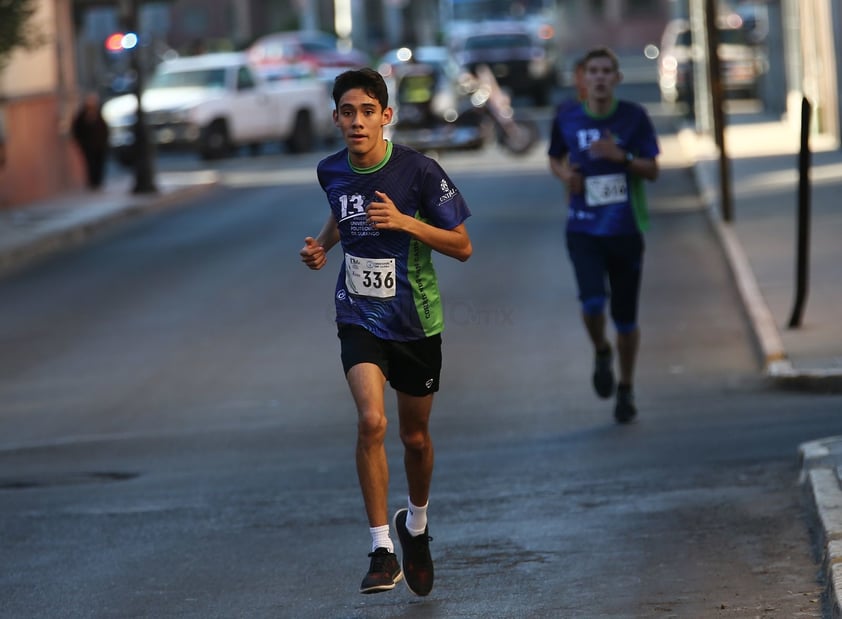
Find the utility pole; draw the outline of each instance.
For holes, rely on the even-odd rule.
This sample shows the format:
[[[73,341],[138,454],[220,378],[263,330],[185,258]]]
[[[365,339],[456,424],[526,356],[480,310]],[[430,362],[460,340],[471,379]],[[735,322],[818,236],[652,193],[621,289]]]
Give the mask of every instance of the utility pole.
[[[135,182],[132,193],[157,193],[157,188],[154,181],[153,155],[152,151],[153,145],[149,139],[148,130],[141,101],[144,88],[144,64],[141,59],[142,45],[140,41],[138,12],[140,0],[120,0],[120,7],[125,26],[125,31],[134,33],[138,35],[138,43],[130,52],[130,66],[135,74],[135,78],[133,91],[137,100],[137,109],[134,130],[134,152]]]
[[[708,62],[708,71],[711,99],[714,140],[719,152],[719,170],[721,194],[720,199],[723,220],[730,223],[733,219],[732,194],[729,160],[727,156],[724,132],[725,128],[724,101],[724,92],[721,71],[721,63],[718,55],[719,37],[717,23],[717,0],[705,0],[705,8],[706,54]]]

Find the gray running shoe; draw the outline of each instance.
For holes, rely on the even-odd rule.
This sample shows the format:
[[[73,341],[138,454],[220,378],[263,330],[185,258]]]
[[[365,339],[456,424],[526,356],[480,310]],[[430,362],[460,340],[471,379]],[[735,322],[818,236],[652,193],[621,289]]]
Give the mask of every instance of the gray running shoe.
[[[360,593],[367,594],[380,592],[394,589],[396,583],[400,581],[403,575],[396,554],[390,552],[385,548],[380,547],[368,555],[371,559],[369,570],[362,582],[360,588]]]

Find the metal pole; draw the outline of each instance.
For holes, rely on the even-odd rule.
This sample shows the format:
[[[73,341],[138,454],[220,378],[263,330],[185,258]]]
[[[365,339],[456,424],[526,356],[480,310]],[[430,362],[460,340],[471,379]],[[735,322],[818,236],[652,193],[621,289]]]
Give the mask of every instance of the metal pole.
[[[723,220],[730,223],[733,218],[731,181],[724,135],[725,123],[725,118],[723,109],[724,99],[721,75],[721,64],[717,53],[719,40],[717,25],[717,8],[715,0],[705,0],[705,18],[708,68],[711,96],[714,139],[719,151],[719,169],[721,196],[720,201]]]
[[[799,163],[798,207],[797,226],[796,281],[796,291],[794,305],[789,323],[789,328],[795,328],[801,326],[804,306],[806,300],[808,287],[809,253],[809,244],[811,197],[809,175],[811,160],[809,141],[810,122],[812,111],[812,105],[805,96],[802,100]]]
[[[128,0],[126,16],[126,31],[138,34],[138,44],[130,51],[131,57],[131,67],[135,74],[134,93],[137,100],[137,110],[134,128],[135,183],[132,193],[154,193],[158,191],[154,181],[154,173],[152,151],[152,145],[149,139],[141,98],[144,87],[144,67],[140,57],[142,49],[138,27],[139,0]]]

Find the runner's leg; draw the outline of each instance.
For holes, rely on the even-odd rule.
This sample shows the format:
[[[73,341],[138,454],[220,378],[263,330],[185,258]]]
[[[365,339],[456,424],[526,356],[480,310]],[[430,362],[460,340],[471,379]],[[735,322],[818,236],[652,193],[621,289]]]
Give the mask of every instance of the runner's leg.
[[[370,527],[388,525],[388,495],[389,473],[384,441],[386,433],[387,422],[384,400],[385,377],[377,365],[370,363],[358,363],[347,372],[347,379],[358,411],[358,427],[356,451],[356,463],[359,482]]]
[[[404,447],[404,463],[410,499],[414,505],[423,506],[428,502],[434,462],[434,451],[429,429],[429,422],[433,401],[433,393],[423,396],[414,396],[398,391],[397,393],[400,429],[400,437]]]

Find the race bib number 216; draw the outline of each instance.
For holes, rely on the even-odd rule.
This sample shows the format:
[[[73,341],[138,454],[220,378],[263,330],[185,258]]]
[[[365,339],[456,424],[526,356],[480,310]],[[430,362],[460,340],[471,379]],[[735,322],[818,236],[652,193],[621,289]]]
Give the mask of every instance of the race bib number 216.
[[[595,207],[625,202],[628,197],[627,183],[625,174],[608,174],[588,177],[585,180],[585,195],[587,206]]]

